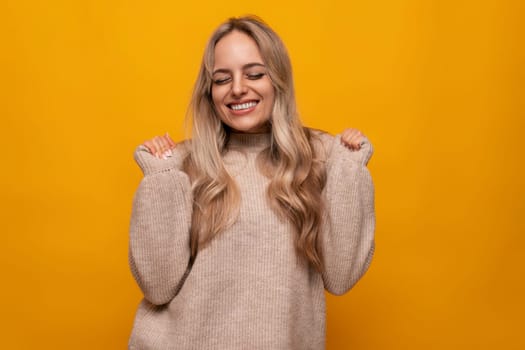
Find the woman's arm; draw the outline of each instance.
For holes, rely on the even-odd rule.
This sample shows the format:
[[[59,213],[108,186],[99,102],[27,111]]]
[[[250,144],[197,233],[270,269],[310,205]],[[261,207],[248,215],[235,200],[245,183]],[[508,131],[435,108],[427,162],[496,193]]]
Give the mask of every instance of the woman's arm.
[[[374,208],[374,188],[371,177],[366,165],[372,154],[372,147],[366,138],[362,137],[359,143],[360,147],[351,147],[338,136],[332,139],[327,162],[327,181],[324,193],[326,202],[325,217],[325,228],[322,233],[325,270],[322,275],[325,288],[332,294],[341,295],[349,291],[366,272],[370,264],[374,250],[375,213]]]
[[[165,159],[160,159],[151,154],[148,148],[140,145],[135,152],[135,159],[142,170],[144,175],[134,196],[130,224],[129,261],[132,273],[147,300],[152,303],[158,305],[167,303],[174,298],[183,283],[190,256],[189,236],[192,208],[192,197],[190,181],[187,175],[180,170],[185,153],[183,146],[173,149],[171,156]]]

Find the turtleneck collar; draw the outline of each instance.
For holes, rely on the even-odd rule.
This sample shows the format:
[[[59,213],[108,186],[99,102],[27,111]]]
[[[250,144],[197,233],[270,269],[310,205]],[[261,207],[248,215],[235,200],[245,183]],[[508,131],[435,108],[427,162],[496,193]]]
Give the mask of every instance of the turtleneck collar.
[[[248,133],[238,133],[230,132],[229,135],[228,147],[235,149],[242,149],[246,151],[260,151],[265,148],[269,146],[271,142],[271,132],[263,133],[256,133],[252,134]]]

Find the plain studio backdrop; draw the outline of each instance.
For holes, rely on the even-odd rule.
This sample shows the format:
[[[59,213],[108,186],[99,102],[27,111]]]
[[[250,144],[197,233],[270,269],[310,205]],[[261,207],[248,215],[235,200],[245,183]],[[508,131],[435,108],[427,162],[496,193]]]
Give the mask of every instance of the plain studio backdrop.
[[[377,252],[370,270],[351,292],[342,297],[327,296],[327,349],[525,349],[523,334],[525,285],[524,278],[524,157],[525,57],[523,0],[490,0],[262,1],[118,1],[2,0],[0,6],[0,102],[2,155],[0,216],[4,240],[0,250],[1,279],[1,347],[5,349],[125,349],[141,294],[128,269],[127,258],[129,220],[132,198],[142,174],[131,157],[136,146],[147,139],[167,131],[177,140],[185,137],[184,116],[207,37],[225,18],[251,13],[259,15],[281,35],[289,50],[294,69],[300,114],[306,125],[337,133],[349,126],[363,130],[377,150],[369,165],[376,186]]]

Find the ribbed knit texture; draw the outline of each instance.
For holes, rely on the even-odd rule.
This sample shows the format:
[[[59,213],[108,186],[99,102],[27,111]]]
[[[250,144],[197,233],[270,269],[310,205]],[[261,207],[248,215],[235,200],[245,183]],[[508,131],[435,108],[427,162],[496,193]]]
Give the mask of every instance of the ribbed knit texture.
[[[187,151],[187,143],[175,148],[173,157],[165,160],[154,158],[142,145],[136,149],[135,158],[145,175],[134,197],[130,228],[130,249],[129,254],[131,270],[144,295],[137,311],[128,349],[146,350],[203,349],[319,350],[325,348],[325,289],[338,296],[348,291],[367,270],[374,250],[374,188],[366,165],[372,153],[371,145],[366,140],[359,151],[351,151],[342,145],[339,137],[319,133],[320,142],[315,143],[316,151],[326,162],[328,179],[324,192],[327,207],[322,235],[326,270],[322,275],[297,258],[291,225],[279,219],[267,204],[266,189],[270,180],[259,173],[255,157],[269,145],[270,134],[245,135],[233,134],[224,160],[228,170],[241,190],[241,204],[238,220],[200,252],[189,274],[184,278],[189,258],[189,229],[191,221],[192,196],[189,178],[180,168]]]

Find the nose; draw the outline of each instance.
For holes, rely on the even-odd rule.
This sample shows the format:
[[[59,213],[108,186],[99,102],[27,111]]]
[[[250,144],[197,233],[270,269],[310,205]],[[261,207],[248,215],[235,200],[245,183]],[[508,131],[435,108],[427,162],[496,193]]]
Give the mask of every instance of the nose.
[[[233,80],[231,88],[232,96],[237,97],[244,95],[247,91],[247,87],[245,83],[242,78],[243,77],[235,77]]]

